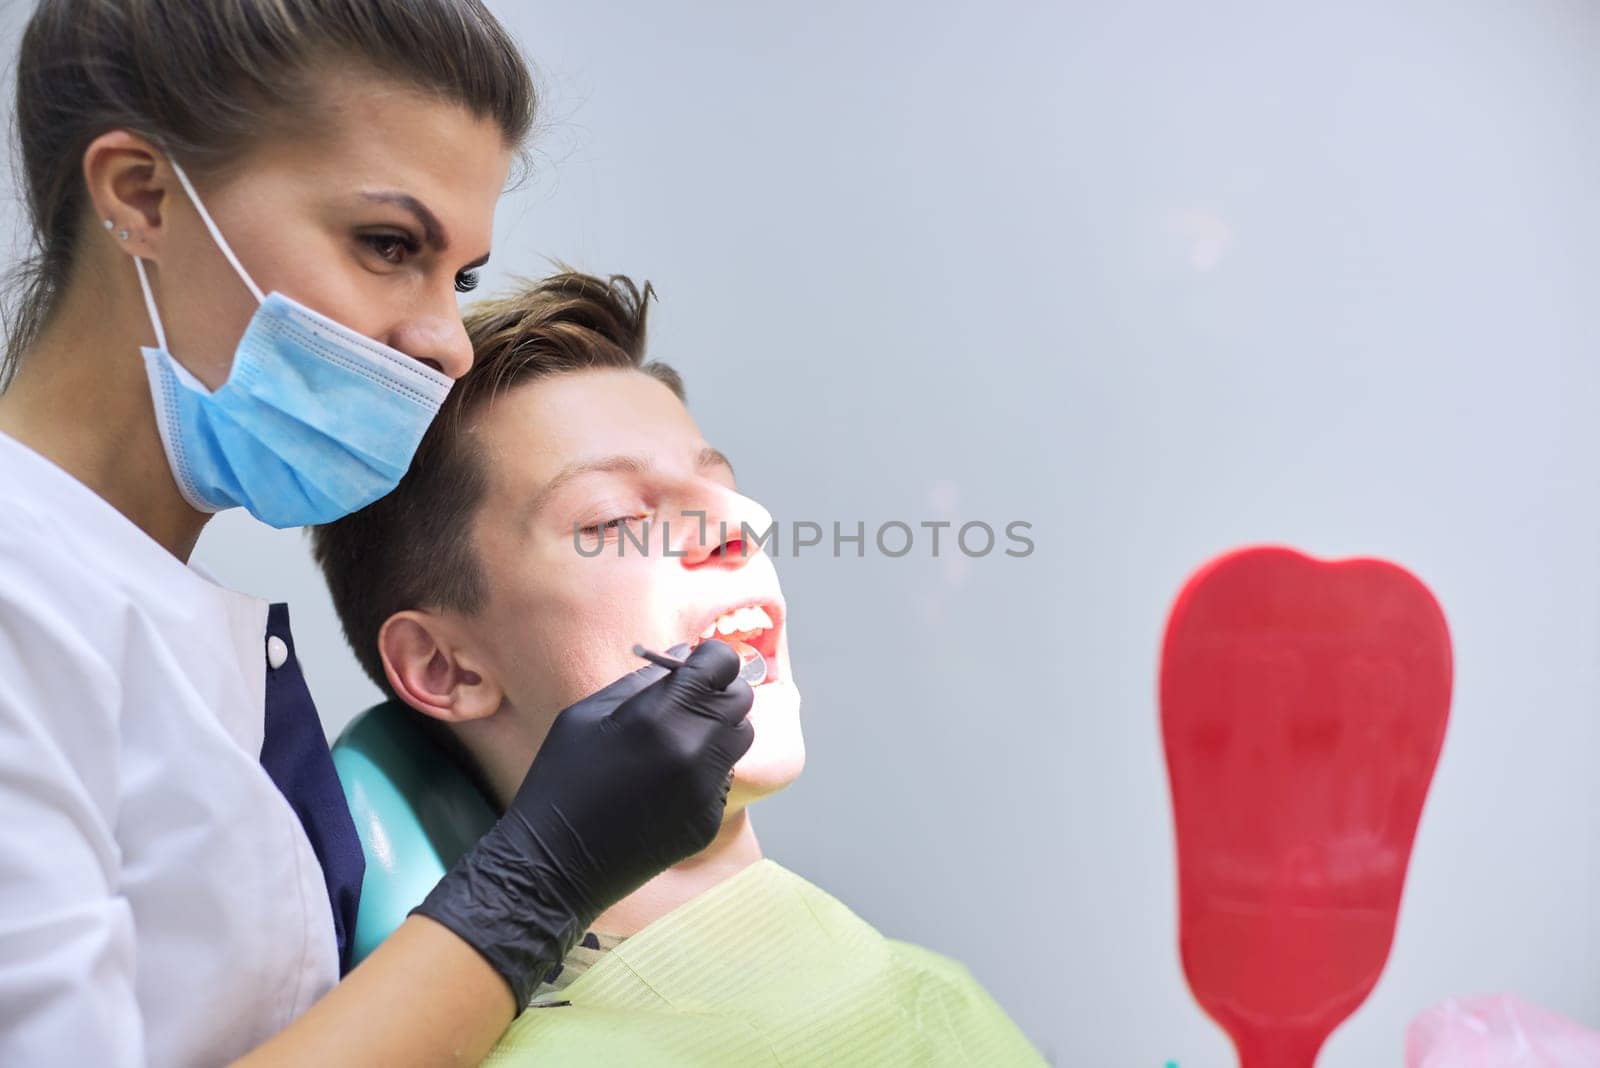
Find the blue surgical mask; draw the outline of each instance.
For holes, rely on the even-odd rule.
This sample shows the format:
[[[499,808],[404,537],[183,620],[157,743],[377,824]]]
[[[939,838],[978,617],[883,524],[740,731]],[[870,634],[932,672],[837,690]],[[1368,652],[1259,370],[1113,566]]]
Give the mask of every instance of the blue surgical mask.
[[[181,494],[197,510],[211,513],[240,505],[262,521],[279,528],[325,523],[353,512],[390,492],[405,473],[419,443],[454,383],[447,376],[394,349],[366,337],[277,292],[264,296],[227,244],[182,169],[174,162],[173,169],[213,239],[259,305],[237,346],[228,380],[212,392],[171,356],[142,259],[135,263],[158,345],[142,348],[163,444]]]

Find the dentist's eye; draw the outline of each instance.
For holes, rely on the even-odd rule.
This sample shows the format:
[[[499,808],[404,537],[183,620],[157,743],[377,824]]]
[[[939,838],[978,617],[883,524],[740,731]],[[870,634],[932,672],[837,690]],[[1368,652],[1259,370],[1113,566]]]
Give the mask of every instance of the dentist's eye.
[[[460,272],[455,279],[455,290],[460,293],[465,293],[476,289],[479,284],[479,275],[476,270]]]
[[[396,265],[403,263],[406,256],[416,254],[420,249],[420,245],[408,235],[392,232],[362,234],[360,240],[387,262]]]

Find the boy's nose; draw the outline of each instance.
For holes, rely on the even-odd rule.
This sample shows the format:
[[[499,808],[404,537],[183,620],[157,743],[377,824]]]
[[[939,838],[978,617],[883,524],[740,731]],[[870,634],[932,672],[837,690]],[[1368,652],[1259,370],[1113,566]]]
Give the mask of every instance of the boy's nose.
[[[707,507],[703,540],[698,529],[694,531],[695,539],[684,558],[685,566],[716,566],[739,568],[762,551],[772,525],[772,516],[757,502],[730,491],[716,508]]]

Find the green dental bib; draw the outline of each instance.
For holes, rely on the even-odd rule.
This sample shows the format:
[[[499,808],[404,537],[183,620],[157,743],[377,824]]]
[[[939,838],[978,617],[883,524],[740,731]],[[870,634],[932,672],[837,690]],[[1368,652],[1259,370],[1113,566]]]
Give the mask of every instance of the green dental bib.
[[[1045,1062],[963,966],[922,948],[884,938],[837,900],[770,860],[761,860],[625,940],[566,988],[541,1000],[570,1001],[570,1005],[532,1006],[516,1020],[484,1063],[492,1066],[611,1065],[757,1066],[984,1065],[1041,1065]]]

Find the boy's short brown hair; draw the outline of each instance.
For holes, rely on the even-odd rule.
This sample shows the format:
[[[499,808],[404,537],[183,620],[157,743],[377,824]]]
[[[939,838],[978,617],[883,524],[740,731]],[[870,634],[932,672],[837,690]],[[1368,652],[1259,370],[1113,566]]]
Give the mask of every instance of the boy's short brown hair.
[[[496,396],[516,386],[549,375],[595,369],[635,369],[657,378],[683,400],[682,379],[669,365],[645,360],[647,309],[654,292],[648,281],[642,289],[624,275],[600,278],[569,270],[470,307],[463,317],[475,352],[473,367],[456,384],[418,448],[406,475],[391,493],[351,515],[312,529],[313,555],[322,570],[347,639],[364,670],[381,689],[392,695],[376,643],[381,626],[395,612],[422,608],[472,613],[481,609],[488,593],[469,533],[488,482],[475,438],[473,414]]]

